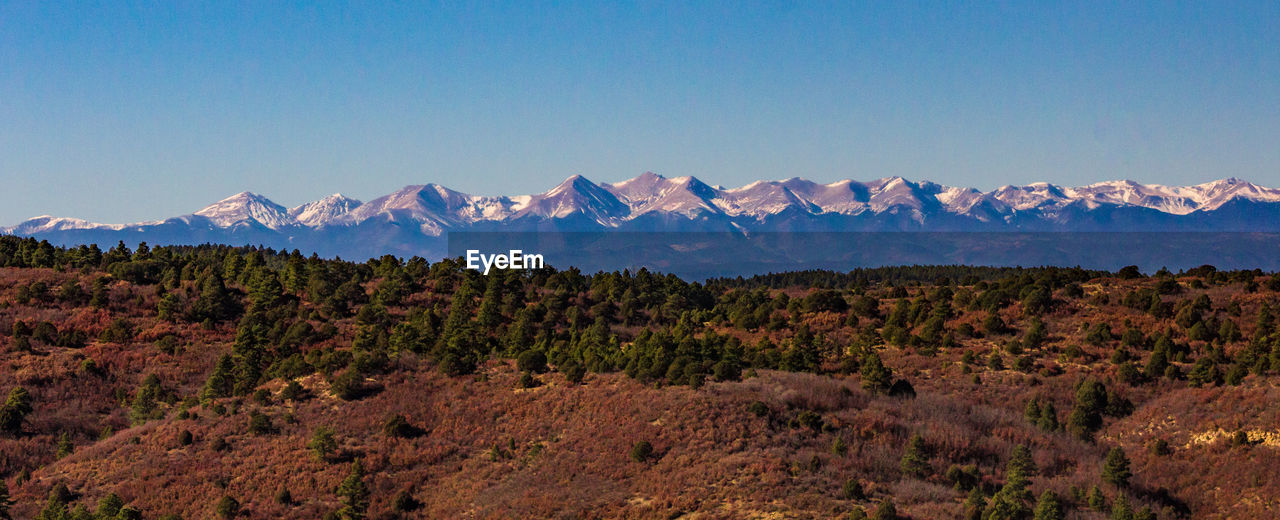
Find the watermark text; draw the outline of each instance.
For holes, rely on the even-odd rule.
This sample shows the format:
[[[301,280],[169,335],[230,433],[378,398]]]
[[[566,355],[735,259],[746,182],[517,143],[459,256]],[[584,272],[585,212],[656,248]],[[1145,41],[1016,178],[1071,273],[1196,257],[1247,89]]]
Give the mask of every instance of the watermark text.
[[[542,254],[526,254],[521,250],[513,249],[505,253],[498,253],[486,255],[475,249],[468,249],[466,253],[466,268],[481,271],[483,275],[487,275],[492,268],[503,269],[539,269],[545,266]]]

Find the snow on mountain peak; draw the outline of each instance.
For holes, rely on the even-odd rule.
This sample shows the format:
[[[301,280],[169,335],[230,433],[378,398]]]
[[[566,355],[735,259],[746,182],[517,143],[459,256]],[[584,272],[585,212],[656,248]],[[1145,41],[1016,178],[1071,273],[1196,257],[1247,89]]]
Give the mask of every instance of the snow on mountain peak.
[[[304,226],[320,226],[328,223],[361,205],[361,201],[347,197],[339,193],[335,193],[322,199],[301,205],[289,210],[288,215]]]
[[[1021,186],[1007,185],[988,192],[924,181],[915,182],[896,176],[863,182],[846,180],[823,184],[796,177],[778,181],[758,181],[736,188],[707,185],[692,175],[669,178],[649,171],[617,183],[597,184],[580,175],[573,175],[544,193],[516,196],[474,196],[436,184],[411,185],[365,203],[337,193],[287,210],[259,194],[241,192],[187,215],[162,221],[124,225],[99,224],[78,219],[40,216],[0,231],[26,235],[76,231],[147,229],[157,224],[210,225],[219,228],[257,227],[278,231],[302,228],[324,229],[383,221],[435,235],[477,224],[500,225],[517,220],[536,223],[548,219],[569,219],[571,228],[594,222],[611,229],[637,219],[640,226],[669,225],[680,230],[679,219],[729,226],[756,226],[772,221],[821,216],[827,226],[841,218],[874,219],[881,215],[893,222],[907,222],[893,215],[904,215],[926,228],[932,220],[944,226],[963,226],[967,219],[991,225],[1006,222],[1021,230],[1046,225],[1069,230],[1094,210],[1153,211],[1174,216],[1209,213],[1230,204],[1280,203],[1280,190],[1258,186],[1234,177],[1188,186],[1145,185],[1131,180],[1101,182],[1078,187],[1063,187],[1041,181]],[[878,226],[877,220],[848,220],[850,226]],[[1143,223],[1164,217],[1140,212]],[[1109,219],[1087,225],[1108,227]],[[654,225],[643,218],[660,217]]]
[[[195,212],[194,215],[205,217],[221,228],[256,223],[273,230],[292,225],[296,225],[297,221],[289,215],[285,208],[262,196],[248,191],[244,191],[215,203]]]

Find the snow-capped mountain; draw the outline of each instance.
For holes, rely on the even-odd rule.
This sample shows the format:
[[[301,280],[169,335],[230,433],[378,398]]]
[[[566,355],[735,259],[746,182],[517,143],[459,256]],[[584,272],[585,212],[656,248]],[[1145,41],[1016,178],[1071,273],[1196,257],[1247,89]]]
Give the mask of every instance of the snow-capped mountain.
[[[692,177],[668,178],[648,172],[626,181],[598,184],[576,174],[544,193],[518,196],[479,196],[458,192],[437,184],[408,186],[365,203],[339,194],[288,209],[260,195],[244,191],[183,216],[134,224],[100,224],[72,218],[39,216],[0,231],[45,239],[57,244],[135,242],[158,244],[205,242],[253,244],[355,258],[389,254],[442,257],[448,233],[462,231],[728,231],[739,232],[808,231],[1090,231],[1280,231],[1280,191],[1232,178],[1184,187],[1114,181],[1069,188],[1045,183],[1002,187],[989,192],[893,177],[862,182],[847,180],[824,184],[797,178],[775,181],[758,181],[735,189],[712,186]]]
[[[224,228],[257,224],[274,230],[293,225],[297,225],[297,221],[289,213],[285,208],[260,195],[245,191],[219,201],[195,212],[194,215],[206,218],[216,226]]]
[[[288,211],[288,216],[294,219],[299,224],[309,226],[319,226],[349,212],[353,209],[361,205],[361,201],[347,197],[339,193],[336,193],[320,200],[304,204],[293,208]]]

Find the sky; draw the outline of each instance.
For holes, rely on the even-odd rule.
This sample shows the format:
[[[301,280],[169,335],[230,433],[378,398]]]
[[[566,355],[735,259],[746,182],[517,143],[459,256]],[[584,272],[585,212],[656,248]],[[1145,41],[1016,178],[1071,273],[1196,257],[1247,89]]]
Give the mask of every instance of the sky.
[[[410,184],[438,183],[476,195],[538,193],[577,173],[598,182],[617,182],[648,171],[729,186],[797,176],[823,182],[896,176],[983,189],[1042,181],[1073,186],[1124,178],[1150,183],[1193,184],[1231,176],[1280,187],[1280,3],[1274,2],[957,2],[697,2],[320,2],[13,2],[0,2],[0,226],[45,213],[119,224],[186,214],[245,189],[291,207],[338,191],[366,201]]]

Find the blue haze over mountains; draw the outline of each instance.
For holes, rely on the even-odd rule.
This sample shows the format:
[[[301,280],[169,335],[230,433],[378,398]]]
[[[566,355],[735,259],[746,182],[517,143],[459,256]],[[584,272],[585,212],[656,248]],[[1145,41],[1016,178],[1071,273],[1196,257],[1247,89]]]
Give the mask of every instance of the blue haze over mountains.
[[[435,184],[407,186],[366,203],[339,195],[287,209],[260,195],[242,192],[187,215],[134,224],[100,224],[67,217],[39,216],[0,231],[49,241],[57,245],[140,243],[155,245],[213,243],[262,246],[357,260],[389,254],[439,259],[459,250],[448,238],[490,233],[487,245],[496,246],[494,233],[603,233],[617,240],[667,240],[682,233],[734,237],[784,233],[810,237],[810,243],[792,238],[788,248],[814,249],[806,255],[783,253],[776,242],[760,262],[729,265],[746,252],[728,247],[682,247],[648,266],[693,276],[722,276],[811,268],[848,269],[865,266],[911,263],[979,263],[989,265],[1076,265],[1110,269],[1134,263],[1146,268],[1186,268],[1209,262],[1220,267],[1275,269],[1280,225],[1280,191],[1231,178],[1181,188],[1116,180],[1082,187],[1063,187],[1044,183],[1003,187],[987,192],[895,177],[863,182],[849,181],[821,184],[797,178],[756,182],[736,189],[711,186],[691,177],[666,178],[649,172],[618,183],[597,183],[576,175],[544,193],[519,196],[472,196]],[[596,251],[587,259],[579,251],[567,259],[548,254],[548,263],[562,268],[573,264],[586,270],[637,267],[635,256]],[[939,236],[964,237],[941,249]],[[697,263],[698,269],[682,268],[671,260]]]

